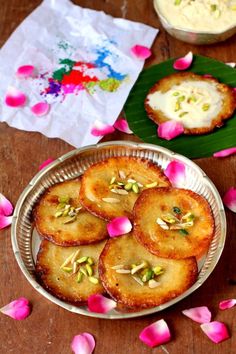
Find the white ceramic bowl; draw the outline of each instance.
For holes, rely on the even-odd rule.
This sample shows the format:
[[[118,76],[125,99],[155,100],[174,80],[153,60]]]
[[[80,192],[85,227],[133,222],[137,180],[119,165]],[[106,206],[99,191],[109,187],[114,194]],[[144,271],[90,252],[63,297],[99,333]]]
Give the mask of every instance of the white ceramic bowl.
[[[194,31],[179,27],[176,27],[169,23],[168,21],[161,11],[156,1],[154,0],[154,7],[158,15],[162,25],[167,32],[172,36],[182,41],[193,44],[198,45],[204,45],[211,44],[223,41],[234,35],[236,32],[236,25],[233,26],[222,32],[214,32]]]

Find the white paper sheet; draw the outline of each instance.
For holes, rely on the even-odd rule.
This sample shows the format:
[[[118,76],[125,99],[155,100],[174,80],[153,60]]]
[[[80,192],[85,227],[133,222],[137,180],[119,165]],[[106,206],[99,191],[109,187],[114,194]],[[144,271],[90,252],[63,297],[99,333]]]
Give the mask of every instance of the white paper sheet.
[[[29,131],[38,131],[49,137],[58,137],[77,147],[97,142],[101,138],[92,136],[90,132],[94,121],[98,120],[104,123],[113,125],[123,107],[130,91],[143,67],[144,61],[134,57],[130,50],[134,45],[139,44],[150,48],[159,30],[142,24],[109,16],[102,12],[82,8],[73,4],[68,0],[44,0],[40,6],[27,17],[12,35],[0,51],[0,95],[1,99],[0,114],[0,121],[6,121],[10,126]],[[23,107],[11,108],[4,103],[7,90],[11,86],[17,88],[27,95],[27,102]],[[48,114],[42,117],[34,116],[29,108],[41,101],[50,102],[50,110]],[[35,76],[25,79],[16,78],[15,72],[21,65],[33,65],[36,71]],[[91,84],[75,85],[75,78],[70,77],[76,70],[86,76],[88,81],[93,77]],[[103,87],[114,83],[120,86],[113,92],[107,92]],[[61,74],[59,86],[55,86],[62,69],[65,75]],[[79,76],[76,82],[80,82]],[[58,92],[54,93],[56,87]]]

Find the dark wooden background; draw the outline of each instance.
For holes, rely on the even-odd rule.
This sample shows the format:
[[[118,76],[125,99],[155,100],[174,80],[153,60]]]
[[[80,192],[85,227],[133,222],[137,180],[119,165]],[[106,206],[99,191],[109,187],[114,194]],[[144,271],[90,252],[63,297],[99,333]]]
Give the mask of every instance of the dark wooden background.
[[[69,312],[51,303],[34,290],[22,274],[14,258],[11,246],[10,233],[10,228],[0,231],[0,307],[21,296],[25,296],[31,301],[33,309],[30,317],[23,321],[17,321],[0,314],[0,354],[27,354],[65,354],[70,353],[70,344],[73,336],[85,331],[94,334],[96,341],[95,354],[143,354],[147,353],[192,354],[224,354],[236,353],[236,307],[226,311],[218,311],[218,302],[223,299],[236,297],[236,285],[230,285],[229,279],[236,279],[236,223],[235,214],[226,210],[228,228],[226,244],[221,258],[215,270],[201,288],[184,300],[167,310],[147,317],[127,320],[103,320],[80,316]],[[56,158],[73,149],[73,147],[58,139],[49,139],[38,133],[30,133],[11,128],[4,123],[0,123],[0,191],[5,195],[15,204],[22,191],[38,170],[38,166],[49,157]],[[156,39],[153,48],[154,55],[147,61],[146,66],[158,63],[171,57],[181,56],[190,51],[215,58],[227,62],[236,61],[236,36],[222,43],[205,47],[198,47],[183,43],[171,37],[163,30],[155,13],[151,0],[79,0],[74,2],[81,6],[104,11],[112,16],[121,17],[151,25],[160,28],[160,32]],[[214,319],[225,322],[229,327],[231,335],[230,339],[218,345],[211,343],[201,330],[198,324],[193,322],[182,315],[181,310],[202,305],[208,306],[212,311]],[[0,46],[2,46],[12,32],[20,23],[41,1],[37,0],[0,0]],[[222,160],[210,158],[195,161],[208,175],[215,184],[222,196],[230,186],[236,186],[236,155]],[[172,342],[152,350],[139,341],[138,336],[140,332],[144,327],[161,318],[167,321],[173,334]],[[137,138],[116,132],[103,140],[138,140]]]

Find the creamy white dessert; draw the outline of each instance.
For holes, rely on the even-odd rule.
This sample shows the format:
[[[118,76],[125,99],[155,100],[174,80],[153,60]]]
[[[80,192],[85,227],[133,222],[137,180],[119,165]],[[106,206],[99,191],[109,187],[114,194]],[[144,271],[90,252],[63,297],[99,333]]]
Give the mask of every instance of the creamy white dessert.
[[[232,27],[236,26],[236,0],[154,0],[154,5],[158,8],[160,12],[172,26],[193,31],[211,32],[215,33],[222,32]]]
[[[186,80],[180,84],[172,86],[171,89],[165,92],[158,91],[151,93],[147,96],[147,102],[153,110],[163,112],[168,119],[177,121],[182,123],[184,127],[189,129],[203,127],[207,127],[211,126],[212,118],[215,118],[222,108],[223,100],[223,95],[217,88],[217,83],[213,82],[195,81]]]

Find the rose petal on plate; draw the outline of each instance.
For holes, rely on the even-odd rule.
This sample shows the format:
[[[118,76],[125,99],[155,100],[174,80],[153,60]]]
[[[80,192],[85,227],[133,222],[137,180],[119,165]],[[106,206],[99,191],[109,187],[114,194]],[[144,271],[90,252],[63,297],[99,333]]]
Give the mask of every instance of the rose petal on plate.
[[[173,68],[177,70],[184,70],[188,69],[191,65],[193,60],[193,55],[191,51],[183,57],[180,58],[175,61],[173,65]]]
[[[124,118],[120,118],[115,122],[116,123],[112,126],[116,129],[127,134],[133,134],[133,133],[130,129],[127,122]]]
[[[22,297],[20,298],[15,300],[11,302],[5,306],[0,309],[0,312],[13,318],[14,319],[18,320],[22,320],[29,316],[30,312],[30,306],[29,302],[26,298]]]
[[[96,120],[93,125],[92,129],[91,130],[91,134],[94,136],[103,136],[114,132],[115,130],[116,129],[112,126],[104,123],[98,120]]]
[[[233,88],[233,91],[236,92],[236,88]]]
[[[145,60],[146,59],[151,56],[152,53],[151,52],[149,48],[145,46],[139,45],[134,45],[131,49],[132,54],[139,59]]]
[[[176,161],[171,161],[167,166],[164,172],[164,173],[169,179],[173,186],[178,188],[183,186],[185,183],[186,179],[185,166],[183,163]]]
[[[114,237],[129,233],[132,229],[132,225],[130,221],[127,217],[116,217],[118,218],[114,218],[111,222],[107,224],[107,227],[108,233],[110,237]]]
[[[74,336],[74,337],[71,344],[71,348],[75,354],[91,354],[93,351],[95,347],[95,341],[93,335],[89,334],[91,333],[84,332],[84,333]]]
[[[235,154],[236,154],[236,147],[232,147],[232,148],[225,149],[214,153],[213,156],[216,157],[224,157],[229,156]]]
[[[226,326],[224,323],[216,321],[213,321],[213,322],[202,324],[200,326],[203,331],[208,337],[210,339],[215,343],[219,343],[229,338],[229,334]]]
[[[6,216],[2,214],[0,214],[0,230],[10,225],[11,225],[12,221],[12,216]]]
[[[139,336],[139,339],[147,345],[152,348],[159,345],[166,343],[171,340],[171,335],[167,324],[164,319],[161,319],[146,327],[142,330]]]
[[[102,313],[104,314],[110,311],[116,307],[116,303],[115,301],[104,296],[100,294],[95,294],[88,297],[88,310],[91,312]]]
[[[223,197],[223,202],[227,208],[234,212],[236,212],[236,188],[231,187],[225,194]]]
[[[162,138],[166,140],[170,140],[176,137],[184,132],[184,128],[182,124],[182,123],[170,120],[170,121],[165,122],[160,124],[158,127],[157,131],[158,137]]]
[[[188,309],[182,311],[183,314],[188,317],[194,321],[202,324],[205,323],[209,323],[211,320],[211,313],[208,308],[209,307],[203,306],[199,306],[201,307],[197,307]]]
[[[0,215],[2,214],[6,216],[8,216],[12,214],[13,210],[13,206],[9,200],[2,194],[0,192]]]
[[[51,163],[52,161],[53,163],[54,159],[50,158],[46,160],[39,166],[39,170],[41,170]]]
[[[26,100],[26,96],[24,93],[13,87],[9,87],[7,93],[6,92],[5,102],[7,106],[12,107],[17,107],[22,106],[25,104]]]
[[[39,102],[37,103],[31,107],[31,110],[34,115],[39,116],[43,116],[47,114],[49,112],[50,106],[48,103],[44,102]]]
[[[31,77],[35,69],[35,67],[31,65],[23,65],[18,68],[16,72],[16,76],[19,78],[26,78]]]
[[[219,309],[224,310],[231,308],[236,305],[236,299],[226,299],[228,300],[224,300],[219,303]]]

